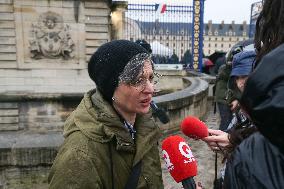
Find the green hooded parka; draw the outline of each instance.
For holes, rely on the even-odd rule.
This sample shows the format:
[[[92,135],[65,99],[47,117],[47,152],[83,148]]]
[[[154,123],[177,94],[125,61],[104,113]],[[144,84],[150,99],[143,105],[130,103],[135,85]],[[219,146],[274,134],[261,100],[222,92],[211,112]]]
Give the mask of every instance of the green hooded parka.
[[[51,169],[48,180],[50,189],[117,189],[124,189],[129,176],[133,167],[140,161],[142,162],[141,173],[139,179],[137,188],[159,189],[163,188],[162,176],[160,160],[158,148],[158,140],[160,135],[160,131],[153,119],[151,113],[144,115],[137,115],[134,127],[136,130],[135,140],[132,139],[128,130],[123,124],[111,105],[104,100],[99,92],[90,91],[86,94],[77,108],[69,117],[66,121],[64,128],[64,133],[65,140],[59,151]]]

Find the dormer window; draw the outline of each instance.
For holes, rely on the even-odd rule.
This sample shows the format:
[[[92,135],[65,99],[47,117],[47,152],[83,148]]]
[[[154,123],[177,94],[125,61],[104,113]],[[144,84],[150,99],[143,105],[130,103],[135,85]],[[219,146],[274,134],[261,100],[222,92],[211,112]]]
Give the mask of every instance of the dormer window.
[[[214,35],[218,36],[216,35],[218,35],[218,31],[216,30],[214,33]]]

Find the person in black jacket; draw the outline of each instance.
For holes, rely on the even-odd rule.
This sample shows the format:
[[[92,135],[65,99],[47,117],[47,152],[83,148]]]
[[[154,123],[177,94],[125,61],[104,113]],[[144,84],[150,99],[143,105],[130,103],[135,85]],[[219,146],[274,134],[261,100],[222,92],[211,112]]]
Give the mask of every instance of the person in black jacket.
[[[265,0],[264,4],[256,25],[255,46],[257,50],[257,65],[254,71],[247,80],[240,103],[242,107],[255,125],[259,131],[253,134],[241,143],[234,152],[227,163],[225,178],[224,183],[224,189],[228,188],[232,189],[236,188],[261,189],[280,189],[284,188],[284,0]]]
[[[225,174],[224,189],[229,188],[268,189],[280,189],[284,188],[284,61],[284,43],[270,53],[263,57],[256,69],[247,80],[244,92],[240,103],[258,129],[259,131],[246,139],[239,145],[227,163]]]

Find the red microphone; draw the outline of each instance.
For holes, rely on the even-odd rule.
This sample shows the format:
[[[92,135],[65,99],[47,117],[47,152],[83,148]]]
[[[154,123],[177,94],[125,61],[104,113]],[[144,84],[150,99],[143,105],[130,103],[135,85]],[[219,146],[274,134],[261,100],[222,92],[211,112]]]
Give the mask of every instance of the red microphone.
[[[203,138],[208,136],[208,129],[204,122],[201,121],[197,118],[192,116],[188,116],[182,121],[181,126],[181,131],[187,136],[194,139],[198,139]]]
[[[183,138],[179,136],[175,135],[176,136],[171,136],[166,138],[162,143],[162,154],[163,158],[165,161],[166,166],[172,176],[176,182],[181,182],[182,180],[182,184],[185,189],[195,189],[195,183],[193,177],[197,175],[197,164],[196,160],[193,155],[189,146]]]

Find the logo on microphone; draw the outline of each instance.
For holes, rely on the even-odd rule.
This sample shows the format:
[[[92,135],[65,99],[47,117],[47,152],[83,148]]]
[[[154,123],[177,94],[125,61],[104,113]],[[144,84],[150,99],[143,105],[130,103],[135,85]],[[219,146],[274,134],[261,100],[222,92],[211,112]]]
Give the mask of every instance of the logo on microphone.
[[[188,159],[189,160],[184,160],[184,163],[190,163],[194,161],[195,161],[195,159],[191,151],[189,145],[184,142],[180,142],[179,145],[179,150],[182,155]]]
[[[164,150],[162,150],[163,158],[165,162],[167,169],[170,171],[174,169],[174,165],[171,163],[168,153]]]

